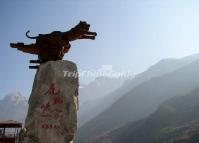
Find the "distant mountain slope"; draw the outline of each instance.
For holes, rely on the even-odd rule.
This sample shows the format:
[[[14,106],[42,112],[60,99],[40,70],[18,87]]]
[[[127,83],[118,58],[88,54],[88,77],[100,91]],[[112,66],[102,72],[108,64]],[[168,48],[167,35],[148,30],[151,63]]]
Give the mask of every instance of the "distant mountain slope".
[[[147,118],[133,123],[129,123],[122,127],[105,134],[100,137],[95,138],[91,143],[101,143],[107,141],[114,143],[199,143],[199,111],[198,113],[199,106],[199,88],[198,88],[186,96],[177,96],[163,103],[156,112],[152,114]]]
[[[82,125],[96,116],[103,111],[104,107],[102,106],[101,105],[101,101],[105,98],[107,98],[110,93],[117,89],[124,83],[125,79],[119,78],[100,77],[99,77],[87,85],[84,86],[79,89],[79,101],[80,107],[78,113],[78,125],[80,126]]]
[[[144,72],[136,76],[131,80],[126,80],[123,85],[114,91],[109,94],[104,94],[101,96],[97,96],[103,98],[97,98],[97,100],[96,100],[95,96],[89,96],[89,93],[86,94],[86,96],[82,96],[80,91],[80,103],[82,102],[79,114],[79,127],[80,127],[85,123],[89,121],[104,111],[108,108],[116,101],[135,87],[142,83],[151,79],[155,77],[158,77],[170,72],[172,72],[195,61],[199,59],[199,54],[193,54],[195,55],[188,56],[181,59],[164,59],[160,61],[154,65],[150,67]],[[100,90],[107,92],[106,91],[107,87],[103,89]],[[95,106],[88,106],[89,104],[93,104]],[[84,102],[85,99],[90,102]],[[92,99],[95,99],[93,103]],[[107,85],[107,83],[104,84]],[[93,91],[95,90],[90,90]],[[90,94],[92,93],[91,91]],[[95,108],[90,108],[93,107]]]
[[[28,107],[28,99],[24,96],[19,93],[20,92],[14,92],[16,93],[11,93],[7,95],[1,100],[0,101],[0,120],[15,120],[24,122]]]
[[[88,143],[92,138],[102,134],[110,130],[127,122],[131,121],[135,121],[146,117],[157,109],[160,104],[166,100],[177,95],[185,94],[189,92],[199,85],[199,79],[197,78],[199,71],[199,61],[196,61],[172,72],[163,75],[159,77],[153,78],[139,85],[134,88],[124,96],[121,98],[110,107],[101,114],[79,129],[78,136],[78,142],[84,143]]]
[[[127,85],[126,86],[131,88],[132,90],[132,87],[135,87],[140,84],[144,82],[149,80],[154,77],[158,77],[170,72],[172,72],[183,67],[192,63],[195,61],[199,60],[199,54],[195,54],[193,55],[187,56],[183,58],[179,59],[165,59],[161,60],[157,63],[151,66],[145,71],[144,72],[139,74]]]
[[[99,77],[92,82],[90,84],[80,88],[80,96],[79,94],[80,102],[80,108],[79,115],[78,117],[82,119],[79,122],[79,124],[83,123],[94,115],[96,110],[95,106],[97,106],[99,101],[107,94],[120,87],[124,81],[124,79],[103,77]],[[1,100],[0,101],[0,120],[7,120],[11,119],[25,122],[25,118],[28,108],[28,99],[20,93],[19,92],[15,92],[7,95]]]

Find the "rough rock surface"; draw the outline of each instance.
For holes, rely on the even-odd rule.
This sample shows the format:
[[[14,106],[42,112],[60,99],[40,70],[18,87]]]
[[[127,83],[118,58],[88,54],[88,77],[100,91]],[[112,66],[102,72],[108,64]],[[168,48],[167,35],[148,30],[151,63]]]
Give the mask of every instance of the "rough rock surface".
[[[75,76],[68,74],[68,76],[64,75],[64,71],[78,73],[77,72],[77,68],[75,64],[69,61],[64,61],[61,60],[57,61],[51,61],[41,64],[36,74],[33,86],[31,95],[29,99],[29,106],[28,113],[26,118],[25,127],[27,130],[26,136],[23,143],[68,143],[73,140],[73,138],[76,132],[77,126],[77,110],[78,86],[79,86],[77,73],[75,78]]]

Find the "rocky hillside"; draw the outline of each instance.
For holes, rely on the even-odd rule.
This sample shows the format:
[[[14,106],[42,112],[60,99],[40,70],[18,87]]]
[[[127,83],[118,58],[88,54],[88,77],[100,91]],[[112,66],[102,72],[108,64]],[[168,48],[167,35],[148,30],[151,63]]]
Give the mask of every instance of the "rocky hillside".
[[[158,110],[145,119],[140,120],[136,122],[129,123],[124,126],[109,132],[92,140],[92,143],[100,143],[105,142],[116,143],[120,143],[124,142],[129,143],[157,143],[199,143],[199,114],[198,110],[199,106],[199,88],[189,94],[185,96],[177,96],[165,102],[160,106]]]
[[[80,107],[78,113],[78,125],[81,126],[98,115],[99,114],[106,109],[106,108],[105,104],[111,104],[111,101],[106,100],[107,99],[108,99],[112,92],[117,89],[121,87],[125,80],[126,79],[118,78],[100,77],[99,77],[87,85],[81,86],[81,88],[79,90],[79,101]],[[104,99],[107,101],[107,102],[102,104],[105,106],[101,106]]]
[[[177,95],[182,95],[188,93],[199,85],[199,79],[197,78],[199,70],[199,61],[190,60],[189,56],[178,61],[177,63],[181,63],[181,66],[177,68],[173,68],[174,64],[172,63],[169,67],[168,60],[164,60],[159,63],[157,65],[162,68],[156,68],[156,66],[149,67],[149,73],[157,71],[159,76],[148,78],[149,80],[144,81],[139,84],[134,84],[137,82],[130,82],[128,86],[132,86],[131,90],[124,94],[119,96],[122,98],[120,98],[106,110],[95,118],[80,128],[78,132],[77,141],[83,143],[87,143],[97,136],[99,136],[111,130],[129,122],[135,121],[146,117],[155,111],[161,103]],[[163,74],[164,73],[160,71],[166,66],[168,72]],[[136,81],[140,81],[143,76],[139,75],[136,79],[140,79]],[[141,74],[144,74],[147,78],[147,71]],[[167,63],[163,67],[160,63]]]

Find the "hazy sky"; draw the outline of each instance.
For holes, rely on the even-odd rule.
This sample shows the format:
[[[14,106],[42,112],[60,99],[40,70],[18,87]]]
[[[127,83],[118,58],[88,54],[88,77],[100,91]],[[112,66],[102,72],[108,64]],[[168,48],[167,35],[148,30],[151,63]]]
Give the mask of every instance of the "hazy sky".
[[[29,96],[32,86],[35,70],[28,69],[30,59],[36,59],[37,57],[27,54],[22,53],[9,47],[9,42],[23,42],[28,44],[35,41],[28,40],[25,36],[25,31],[30,30],[32,35],[36,35],[40,33],[49,33],[56,30],[61,31],[65,31],[76,25],[80,20],[84,20],[91,24],[91,30],[99,33],[95,41],[84,40],[73,42],[72,47],[69,54],[65,55],[65,59],[71,60],[77,63],[79,69],[97,69],[104,65],[112,65],[115,71],[125,71],[129,70],[136,74],[144,70],[151,65],[163,58],[178,58],[199,52],[199,0],[0,0],[0,46],[1,50],[0,55],[0,97],[12,91],[19,91],[24,95]]]

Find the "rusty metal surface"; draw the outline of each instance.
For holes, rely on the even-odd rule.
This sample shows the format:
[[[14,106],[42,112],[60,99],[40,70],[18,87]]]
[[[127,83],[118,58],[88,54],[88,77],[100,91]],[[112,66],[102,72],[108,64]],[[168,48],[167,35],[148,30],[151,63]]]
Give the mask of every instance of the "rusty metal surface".
[[[23,43],[10,43],[10,46],[13,48],[17,48],[18,50],[26,53],[38,55],[38,60],[31,60],[30,63],[35,63],[40,64],[49,61],[63,60],[64,54],[68,52],[71,46],[70,43],[72,41],[83,39],[87,39],[94,40],[97,35],[97,33],[95,32],[91,32],[89,31],[90,25],[85,22],[80,21],[80,23],[70,30],[66,32],[56,31],[53,32],[48,34],[38,34],[40,35],[34,37],[30,36],[29,35],[30,30],[26,32],[26,36],[31,39],[36,39],[36,43],[32,44],[26,45]],[[30,66],[30,68],[36,68],[39,66]]]

